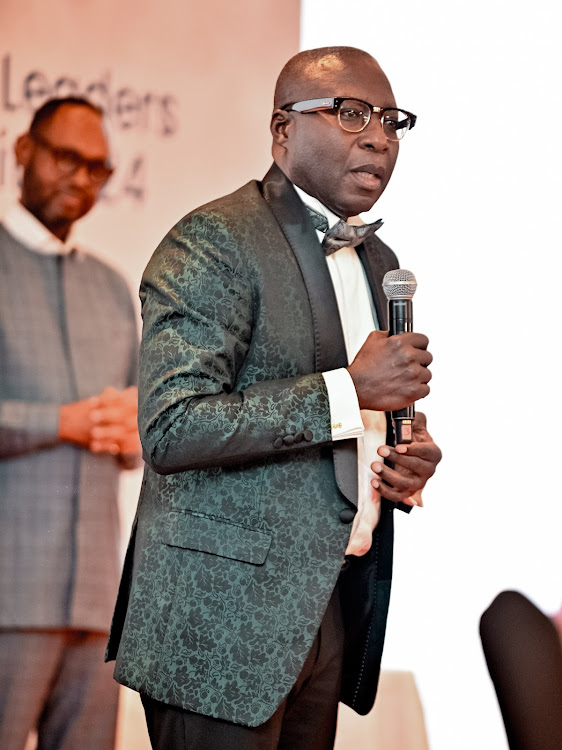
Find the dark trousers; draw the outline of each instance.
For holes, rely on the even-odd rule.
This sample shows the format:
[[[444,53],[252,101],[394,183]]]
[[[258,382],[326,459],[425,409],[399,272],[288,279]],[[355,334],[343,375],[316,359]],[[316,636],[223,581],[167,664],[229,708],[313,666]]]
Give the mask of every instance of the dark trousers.
[[[338,591],[336,587],[311,649],[295,685],[270,719],[260,726],[251,728],[197,714],[153,700],[145,695],[141,695],[147,721],[148,730],[153,750],[249,750],[331,750],[334,743],[343,658],[344,635]]]

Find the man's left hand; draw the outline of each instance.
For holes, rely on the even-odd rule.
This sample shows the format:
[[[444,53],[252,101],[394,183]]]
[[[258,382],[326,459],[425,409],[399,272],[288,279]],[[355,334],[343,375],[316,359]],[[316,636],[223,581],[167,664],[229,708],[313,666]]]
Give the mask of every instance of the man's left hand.
[[[97,453],[111,453],[112,455],[133,456],[140,454],[141,448],[137,425],[137,388],[132,386],[121,391],[111,387],[106,388],[98,398],[97,406],[92,415],[94,423],[91,433],[90,451]]]
[[[420,412],[416,412],[413,428],[413,442],[409,444],[400,444],[395,447],[381,446],[378,450],[379,456],[393,463],[395,468],[385,465],[383,461],[376,461],[371,466],[372,470],[377,474],[377,478],[372,480],[372,484],[380,493],[384,497],[393,502],[403,502],[410,505],[422,505],[421,492],[427,481],[434,473],[437,465],[442,457],[441,451],[431,437],[426,428],[426,416]]]

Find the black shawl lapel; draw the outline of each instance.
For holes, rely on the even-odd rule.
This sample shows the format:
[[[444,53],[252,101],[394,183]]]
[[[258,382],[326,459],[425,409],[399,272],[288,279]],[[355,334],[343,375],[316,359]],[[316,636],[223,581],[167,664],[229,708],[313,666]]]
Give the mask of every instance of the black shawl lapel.
[[[355,248],[365,270],[372,294],[380,330],[388,330],[388,308],[387,301],[382,288],[382,283],[385,273],[389,270],[393,270],[386,266],[381,257],[381,242],[376,237]]]
[[[323,251],[317,237],[316,232],[302,202],[290,182],[276,164],[273,164],[263,181],[263,194],[293,251],[299,265],[308,294],[313,322],[315,341],[315,371],[320,372],[347,366],[347,360],[344,341],[335,294]]]
[[[311,221],[307,214],[303,204],[290,182],[277,165],[273,164],[263,181],[263,195],[280,226],[298,262],[308,294],[313,323],[315,342],[315,371],[320,372],[344,367],[348,364],[337,302],[324,254]],[[357,506],[358,485],[357,480],[357,462],[356,439],[336,441],[333,445],[335,474],[339,489],[350,502]]]

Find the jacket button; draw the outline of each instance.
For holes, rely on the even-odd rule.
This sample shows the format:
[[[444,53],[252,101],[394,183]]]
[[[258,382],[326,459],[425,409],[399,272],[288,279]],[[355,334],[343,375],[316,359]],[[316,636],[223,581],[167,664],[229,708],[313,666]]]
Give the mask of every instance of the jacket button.
[[[305,440],[305,441],[309,442],[313,440],[313,434],[311,430],[306,430],[303,432],[303,436]]]
[[[349,508],[345,508],[340,511],[339,517],[342,523],[347,524],[352,522],[356,514],[356,510]]]
[[[295,443],[301,443],[304,438],[304,436],[302,432],[297,432],[299,433],[296,433],[294,440]]]
[[[273,445],[276,448],[280,448],[284,445],[282,437],[278,437],[274,440]]]
[[[288,446],[293,444],[295,441],[295,436],[292,434],[288,434],[283,437],[283,443]]]

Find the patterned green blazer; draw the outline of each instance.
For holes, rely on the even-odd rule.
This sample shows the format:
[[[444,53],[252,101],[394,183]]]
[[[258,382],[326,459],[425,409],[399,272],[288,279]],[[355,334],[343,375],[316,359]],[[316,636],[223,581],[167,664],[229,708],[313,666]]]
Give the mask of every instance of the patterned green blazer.
[[[291,689],[310,648],[341,569],[357,495],[355,440],[331,443],[329,402],[321,371],[347,365],[336,300],[321,246],[300,199],[281,171],[274,164],[262,183],[254,182],[185,216],[162,241],[148,265],[141,286],[144,326],[140,360],[139,419],[146,469],[108,648],[108,659],[116,658],[115,676],[119,682],[169,704],[253,727],[266,721]],[[374,701],[385,629],[392,565],[392,507],[385,503],[370,555],[356,559],[340,578],[347,640],[342,699],[360,713],[368,712]],[[383,274],[398,265],[395,256],[378,238],[359,248],[381,322],[387,320],[380,287]]]

